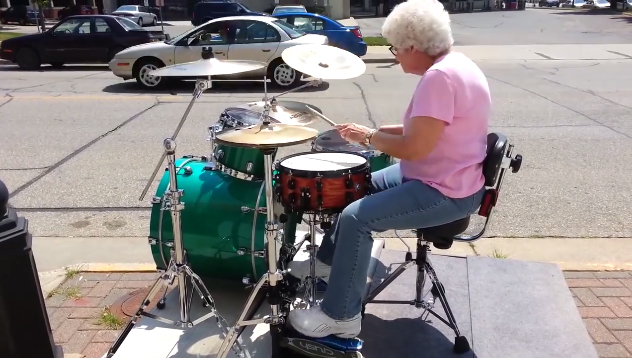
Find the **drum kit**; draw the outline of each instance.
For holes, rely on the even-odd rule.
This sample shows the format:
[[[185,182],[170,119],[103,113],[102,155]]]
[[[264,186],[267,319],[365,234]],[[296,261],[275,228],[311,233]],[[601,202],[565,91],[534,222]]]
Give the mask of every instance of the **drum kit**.
[[[184,156],[176,160],[176,138],[197,98],[212,86],[213,77],[262,69],[266,64],[249,61],[221,61],[213,58],[212,48],[203,48],[201,60],[162,68],[151,72],[156,76],[198,77],[191,100],[173,135],[163,141],[164,151],[139,200],[144,198],[166,157],[167,167],[153,198],[149,241],[156,264],[163,272],[108,352],[107,357],[112,357],[137,322],[144,316],[175,326],[191,327],[214,317],[224,337],[217,356],[226,358],[231,350],[239,357],[250,357],[239,339],[245,327],[264,323],[269,325],[273,344],[273,357],[279,356],[293,339],[288,339],[285,323],[290,308],[314,306],[316,299],[315,255],[318,248],[315,235],[317,225],[324,229],[331,225],[332,218],[353,201],[370,194],[371,172],[393,164],[393,159],[368,146],[345,142],[335,129],[321,133],[306,126],[318,120],[333,124],[318,108],[300,102],[276,100],[281,96],[309,86],[317,86],[324,80],[350,79],[361,75],[367,67],[360,58],[344,50],[326,45],[297,45],[284,51],[281,58],[292,68],[315,79],[288,91],[269,98],[265,76],[263,100],[225,109],[217,122],[208,128],[212,151],[210,156]],[[216,308],[213,298],[199,276],[241,281],[253,290],[234,326],[230,327]],[[145,310],[164,285],[173,286],[176,278],[179,290],[180,320],[174,321],[160,317]],[[311,276],[301,281],[287,275],[287,265],[306,241],[311,263]],[[348,357],[360,357],[357,347],[329,340],[325,353]],[[193,289],[210,311],[204,316],[192,321],[190,314]],[[312,151],[298,153],[276,160],[277,149],[312,142]],[[303,219],[307,215],[310,232],[296,245],[296,227]],[[270,313],[260,319],[251,320],[266,299],[270,305]],[[295,295],[301,287],[305,289],[305,297],[297,302]],[[165,307],[166,291],[156,308]],[[170,212],[171,221],[163,221],[164,212]],[[338,339],[356,344],[360,339]]]

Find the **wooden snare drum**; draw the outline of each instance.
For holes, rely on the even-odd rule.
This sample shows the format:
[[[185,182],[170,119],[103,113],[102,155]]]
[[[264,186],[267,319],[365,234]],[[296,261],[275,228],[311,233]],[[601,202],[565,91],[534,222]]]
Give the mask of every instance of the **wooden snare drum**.
[[[349,204],[370,194],[371,180],[371,169],[368,159],[356,153],[350,152],[326,152],[320,153],[304,152],[288,156],[276,162],[275,190],[278,200],[285,208],[298,213],[320,213],[329,214],[340,213]]]

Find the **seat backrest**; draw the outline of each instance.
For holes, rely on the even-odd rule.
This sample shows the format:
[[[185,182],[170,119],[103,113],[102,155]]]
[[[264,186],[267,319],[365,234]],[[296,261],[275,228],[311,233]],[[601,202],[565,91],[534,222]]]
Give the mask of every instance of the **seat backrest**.
[[[487,154],[485,159],[483,162],[483,174],[485,178],[485,186],[490,187],[494,186],[496,183],[501,170],[501,166],[509,145],[507,137],[505,135],[498,133],[490,133],[487,137]]]

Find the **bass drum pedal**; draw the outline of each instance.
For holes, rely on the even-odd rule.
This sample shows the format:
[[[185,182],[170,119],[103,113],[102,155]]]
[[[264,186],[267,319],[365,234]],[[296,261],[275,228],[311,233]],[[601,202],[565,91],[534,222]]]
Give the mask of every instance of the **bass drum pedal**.
[[[332,335],[322,338],[310,338],[303,335],[285,325],[281,336],[278,337],[278,349],[280,354],[286,355],[285,357],[330,358],[364,358],[360,352],[364,341],[358,338],[346,339],[337,337]]]

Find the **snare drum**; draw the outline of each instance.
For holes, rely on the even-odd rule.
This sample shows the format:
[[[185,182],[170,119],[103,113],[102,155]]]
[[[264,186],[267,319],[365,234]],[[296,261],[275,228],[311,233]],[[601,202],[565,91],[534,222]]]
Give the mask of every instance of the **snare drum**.
[[[357,153],[369,159],[371,171],[374,172],[385,168],[395,163],[394,159],[389,155],[383,153],[377,150],[369,144],[368,149],[360,144],[351,143],[341,137],[339,133],[336,129],[332,129],[320,134],[312,143],[312,150],[316,152],[337,152],[341,151],[346,152],[352,152]]]
[[[368,160],[363,156],[350,152],[325,152],[321,153],[305,152],[292,155],[275,162],[275,168],[277,172],[275,180],[275,192],[277,196],[277,201],[292,212],[303,213],[334,214],[341,212],[346,206],[370,193],[371,179],[371,171]]]
[[[260,150],[256,149],[232,146],[221,144],[216,144],[213,150],[213,157],[218,164],[218,169],[225,173],[234,177],[245,179],[263,179],[265,175],[264,170],[264,155]],[[261,114],[247,109],[236,107],[231,107],[225,109],[217,123],[209,128],[211,138],[218,134],[231,129],[249,126],[261,123]],[[276,150],[272,157],[276,157]]]

